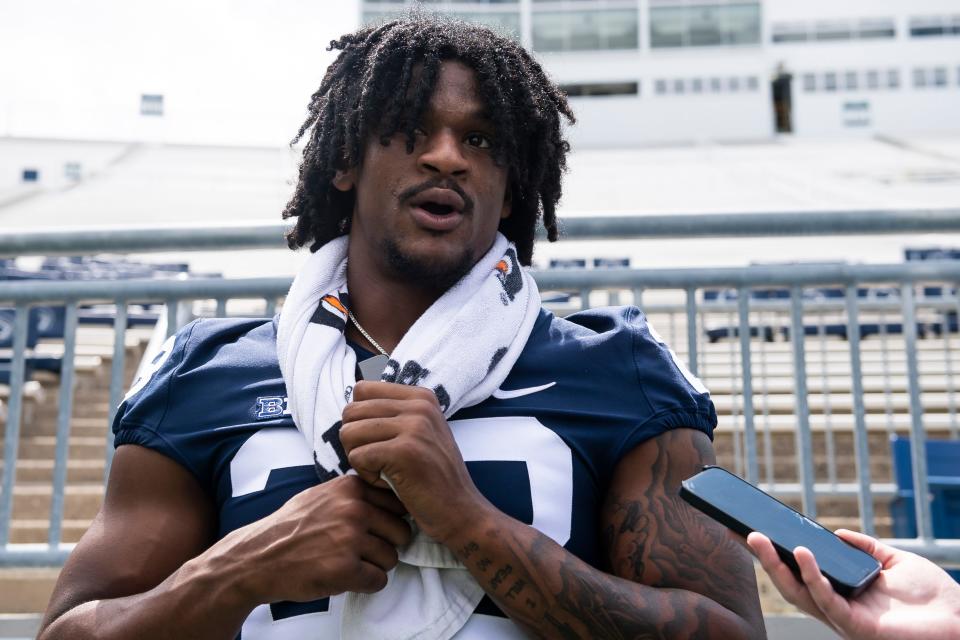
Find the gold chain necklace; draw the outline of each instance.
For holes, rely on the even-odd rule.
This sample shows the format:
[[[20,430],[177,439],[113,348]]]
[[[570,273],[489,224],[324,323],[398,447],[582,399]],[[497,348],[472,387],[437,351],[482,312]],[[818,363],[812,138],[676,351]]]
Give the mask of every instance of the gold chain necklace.
[[[359,323],[352,312],[347,313],[349,319],[359,331],[369,342],[372,345],[379,351],[381,355],[389,357],[389,355],[386,350],[381,347],[374,339]]]

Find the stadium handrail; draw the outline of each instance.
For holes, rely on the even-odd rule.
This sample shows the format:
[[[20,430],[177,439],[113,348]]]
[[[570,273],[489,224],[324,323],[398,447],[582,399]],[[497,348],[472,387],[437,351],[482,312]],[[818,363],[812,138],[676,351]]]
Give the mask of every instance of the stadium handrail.
[[[562,234],[572,240],[731,237],[805,236],[828,235],[868,235],[909,233],[960,232],[960,208],[914,208],[909,209],[727,213],[685,213],[654,215],[567,215],[561,221]],[[100,253],[281,248],[288,223],[269,221],[252,221],[232,224],[228,226],[203,224],[172,226],[115,227],[62,229],[55,231],[20,231],[0,233],[0,258],[30,255],[82,255]]]

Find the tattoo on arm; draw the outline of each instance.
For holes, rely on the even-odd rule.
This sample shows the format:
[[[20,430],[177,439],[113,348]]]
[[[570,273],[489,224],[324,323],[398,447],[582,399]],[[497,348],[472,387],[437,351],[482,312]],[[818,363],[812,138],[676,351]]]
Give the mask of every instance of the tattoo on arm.
[[[756,590],[753,571],[747,553],[725,535],[725,531],[681,502],[672,486],[694,473],[690,459],[705,463],[713,461],[712,448],[690,437],[690,430],[679,430],[675,435],[665,434],[650,443],[652,461],[632,485],[643,489],[626,495],[610,492],[604,508],[604,537],[613,576],[594,569],[540,533],[528,527],[492,529],[460,548],[459,555],[492,597],[515,622],[542,638],[726,638],[746,635],[760,613],[742,605]],[[685,446],[687,454],[676,460],[670,454],[676,446]],[[695,441],[679,444],[669,440],[682,436]]]

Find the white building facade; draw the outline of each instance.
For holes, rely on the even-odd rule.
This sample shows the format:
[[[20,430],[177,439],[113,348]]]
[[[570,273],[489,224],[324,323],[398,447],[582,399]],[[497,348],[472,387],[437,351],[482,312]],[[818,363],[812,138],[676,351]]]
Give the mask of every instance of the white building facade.
[[[570,96],[580,122],[569,134],[578,148],[627,147],[639,145],[764,140],[779,132],[801,136],[902,135],[960,131],[960,4],[955,0],[685,0],[496,0],[468,1],[420,2],[422,6],[498,26],[531,49]],[[367,22],[388,18],[416,0],[363,0],[360,19]]]

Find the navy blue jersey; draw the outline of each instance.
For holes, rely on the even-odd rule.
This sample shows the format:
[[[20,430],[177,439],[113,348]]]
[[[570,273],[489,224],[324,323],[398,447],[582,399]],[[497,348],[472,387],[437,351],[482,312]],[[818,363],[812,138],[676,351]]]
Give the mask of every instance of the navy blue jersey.
[[[683,367],[635,307],[587,310],[564,319],[542,310],[527,343],[505,382],[488,400],[452,415],[449,424],[473,480],[488,500],[509,515],[536,528],[594,567],[603,567],[599,525],[600,509],[617,462],[636,445],[671,428],[691,427],[712,435],[717,415],[705,387]],[[276,355],[276,320],[207,319],[193,322],[168,341],[122,403],[113,426],[116,445],[135,444],[151,448],[179,462],[194,475],[216,505],[219,516],[219,537],[272,513],[294,494],[319,483],[310,446],[293,424]],[[255,608],[243,626],[243,638],[338,638],[342,595],[306,603],[279,602]],[[456,638],[523,637],[519,630],[486,598]]]

